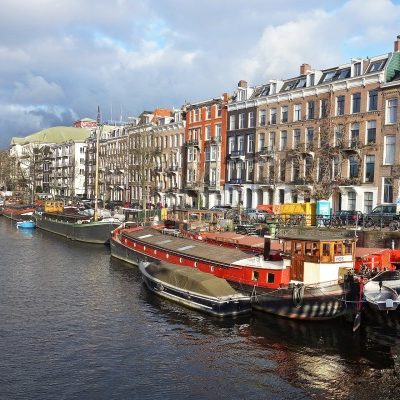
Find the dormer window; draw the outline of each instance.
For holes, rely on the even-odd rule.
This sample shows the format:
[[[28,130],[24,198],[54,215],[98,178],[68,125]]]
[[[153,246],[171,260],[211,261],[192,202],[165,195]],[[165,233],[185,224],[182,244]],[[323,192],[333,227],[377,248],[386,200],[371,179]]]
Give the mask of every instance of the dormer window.
[[[361,62],[354,63],[354,67],[353,65],[354,71],[353,69],[354,73],[353,76],[360,76],[361,74]]]
[[[239,89],[238,92],[238,100],[241,101],[245,101],[246,99],[246,90],[242,89]]]
[[[336,71],[334,70],[335,71],[330,71],[326,73],[324,78],[323,81],[323,82],[327,82],[332,80],[335,75]]]
[[[382,70],[386,62],[386,59],[382,60],[380,60],[372,62],[371,63],[368,69],[368,72],[376,72]]]

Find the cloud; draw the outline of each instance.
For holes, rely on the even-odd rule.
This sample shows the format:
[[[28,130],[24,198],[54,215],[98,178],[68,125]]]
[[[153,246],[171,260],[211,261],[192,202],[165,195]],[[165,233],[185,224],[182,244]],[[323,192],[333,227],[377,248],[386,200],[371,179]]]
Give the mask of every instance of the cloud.
[[[112,118],[111,109],[123,111],[123,119],[139,114],[143,110],[158,107],[179,107],[186,101],[204,100],[234,90],[238,80],[244,79],[254,86],[276,78],[287,78],[297,75],[301,64],[305,61],[315,68],[326,68],[349,61],[350,57],[380,54],[392,50],[392,44],[400,25],[399,5],[387,0],[311,0],[304,2],[261,0],[246,2],[239,0],[204,0],[201,4],[176,0],[38,0],[34,2],[22,0],[3,0],[0,18],[0,106],[0,147],[8,146],[11,136],[24,136],[55,124],[70,124],[75,118],[96,117],[97,105],[101,107],[104,119]]]

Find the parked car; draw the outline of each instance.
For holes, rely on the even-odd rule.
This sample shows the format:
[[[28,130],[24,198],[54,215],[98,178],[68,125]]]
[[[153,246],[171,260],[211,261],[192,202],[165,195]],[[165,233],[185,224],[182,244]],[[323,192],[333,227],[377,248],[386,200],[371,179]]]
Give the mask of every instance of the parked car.
[[[340,220],[342,225],[362,225],[363,221],[363,214],[361,211],[351,210],[340,210],[335,212],[333,216],[339,219]]]
[[[400,216],[397,212],[397,207],[395,203],[389,203],[387,204],[382,204],[377,206],[369,213],[364,215],[364,224],[366,227],[379,226],[385,227],[390,225],[391,221],[400,221]]]
[[[245,210],[245,215],[246,215],[248,219],[259,222],[265,222],[268,214],[264,211],[256,209],[249,209]]]

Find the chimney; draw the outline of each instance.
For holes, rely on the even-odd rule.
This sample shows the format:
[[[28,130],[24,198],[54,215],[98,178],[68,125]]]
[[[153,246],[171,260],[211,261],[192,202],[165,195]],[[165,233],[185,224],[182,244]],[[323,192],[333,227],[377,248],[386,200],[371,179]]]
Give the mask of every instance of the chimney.
[[[241,88],[247,88],[247,81],[243,80],[240,80],[238,84],[238,87]]]
[[[300,75],[304,75],[309,71],[311,70],[311,66],[309,64],[305,63],[300,66]]]
[[[394,43],[394,52],[399,52],[400,50],[400,34],[399,36],[398,34],[397,39]]]
[[[271,236],[267,235],[264,235],[264,246],[263,257],[265,261],[269,260],[270,253],[271,247]]]

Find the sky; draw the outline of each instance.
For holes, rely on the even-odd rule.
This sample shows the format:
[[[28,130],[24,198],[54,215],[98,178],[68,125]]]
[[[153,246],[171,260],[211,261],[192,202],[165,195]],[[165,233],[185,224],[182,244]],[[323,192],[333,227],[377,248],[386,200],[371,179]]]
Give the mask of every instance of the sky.
[[[8,148],[13,136],[23,137],[49,127],[61,125],[70,126],[76,120],[87,117],[95,119],[99,105],[103,121],[124,121],[145,111],[157,108],[179,108],[186,102],[196,102],[221,96],[224,92],[233,93],[240,79],[246,80],[251,86],[265,83],[272,79],[286,79],[299,75],[299,65],[306,62],[316,69],[323,69],[350,62],[351,58],[380,55],[393,50],[393,43],[400,31],[400,0],[165,0],[1,0],[0,27],[0,149]]]

